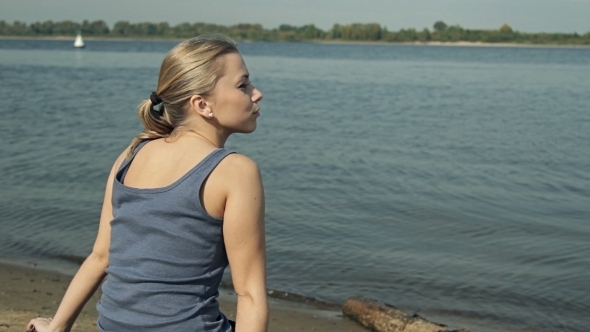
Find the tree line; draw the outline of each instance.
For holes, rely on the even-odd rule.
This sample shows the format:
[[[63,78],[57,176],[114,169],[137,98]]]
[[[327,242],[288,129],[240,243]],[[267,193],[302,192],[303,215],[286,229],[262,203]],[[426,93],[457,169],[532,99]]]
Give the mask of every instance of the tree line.
[[[402,29],[398,31],[391,31],[377,23],[334,24],[332,28],[325,31],[312,24],[297,26],[284,24],[272,29],[266,29],[260,24],[240,24],[229,26],[205,23],[182,23],[172,26],[165,22],[157,23],[144,22],[138,23],[131,23],[127,21],[117,21],[111,29],[103,20],[91,21],[85,20],[81,23],[70,21],[53,21],[37,22],[29,24],[17,21],[10,23],[0,19],[0,36],[34,36],[38,37],[61,36],[75,36],[78,32],[85,36],[117,38],[156,38],[160,39],[187,38],[206,33],[223,33],[237,40],[266,41],[356,41],[385,42],[462,42],[541,44],[572,45],[590,45],[590,31],[584,34],[572,33],[527,33],[515,31],[507,23],[496,29],[487,30],[479,29],[465,29],[458,25],[448,25],[440,20],[433,25],[432,30]]]

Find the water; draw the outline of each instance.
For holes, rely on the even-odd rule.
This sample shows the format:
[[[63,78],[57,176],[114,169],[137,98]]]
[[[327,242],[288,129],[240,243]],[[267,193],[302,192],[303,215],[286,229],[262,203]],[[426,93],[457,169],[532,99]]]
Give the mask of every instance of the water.
[[[457,322],[476,331],[586,331],[590,311],[590,48],[514,48],[245,43],[240,46],[255,85],[265,93],[256,133],[231,137],[227,147],[251,156],[261,166],[267,198],[268,287],[339,303],[359,293],[442,322]],[[154,89],[161,58],[176,42],[88,41],[86,50],[73,50],[71,41],[0,40],[0,129],[3,138],[0,163],[0,257],[14,261],[28,257],[49,261],[61,256],[85,256],[90,252],[95,236],[105,182],[112,163],[140,128],[134,112],[136,105]]]

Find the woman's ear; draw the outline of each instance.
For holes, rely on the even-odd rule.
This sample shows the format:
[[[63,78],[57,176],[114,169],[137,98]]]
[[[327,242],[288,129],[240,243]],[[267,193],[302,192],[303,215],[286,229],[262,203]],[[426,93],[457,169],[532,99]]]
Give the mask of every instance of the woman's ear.
[[[203,96],[199,95],[193,95],[189,100],[189,104],[191,111],[193,111],[205,118],[210,120],[213,116],[212,110],[211,108],[210,101],[206,100]]]

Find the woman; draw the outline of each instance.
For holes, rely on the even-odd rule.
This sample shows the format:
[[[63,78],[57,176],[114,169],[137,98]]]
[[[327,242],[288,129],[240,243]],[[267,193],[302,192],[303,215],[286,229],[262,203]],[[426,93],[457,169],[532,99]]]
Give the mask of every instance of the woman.
[[[249,133],[255,130],[262,93],[251,84],[248,71],[233,41],[219,34],[193,38],[178,45],[167,54],[161,65],[157,90],[146,100],[139,105],[138,114],[145,128],[115,162],[108,178],[97,238],[93,250],[73,279],[53,319],[39,318],[30,321],[28,328],[40,331],[69,331],[81,309],[103,280],[108,275],[102,286],[103,294],[97,306],[99,316],[97,324],[100,331],[266,331],[268,322],[265,275],[264,195],[259,169],[251,159],[222,149],[231,133]],[[232,279],[238,297],[235,327],[220,311],[216,298],[223,273],[229,262]]]

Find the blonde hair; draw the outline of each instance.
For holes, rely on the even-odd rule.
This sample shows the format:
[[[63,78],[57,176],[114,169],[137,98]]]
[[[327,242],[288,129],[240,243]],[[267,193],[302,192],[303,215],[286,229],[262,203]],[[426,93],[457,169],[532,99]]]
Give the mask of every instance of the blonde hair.
[[[184,125],[186,115],[185,104],[194,94],[207,95],[213,90],[218,80],[224,74],[225,66],[219,59],[223,55],[238,52],[236,43],[228,37],[220,34],[210,34],[195,37],[181,43],[168,52],[161,65],[156,92],[158,96],[162,101],[163,113],[161,117],[151,111],[153,104],[151,100],[147,99],[141,102],[138,107],[138,115],[145,129],[133,139],[129,149],[128,156],[130,156],[139,143],[146,140],[169,137]]]

